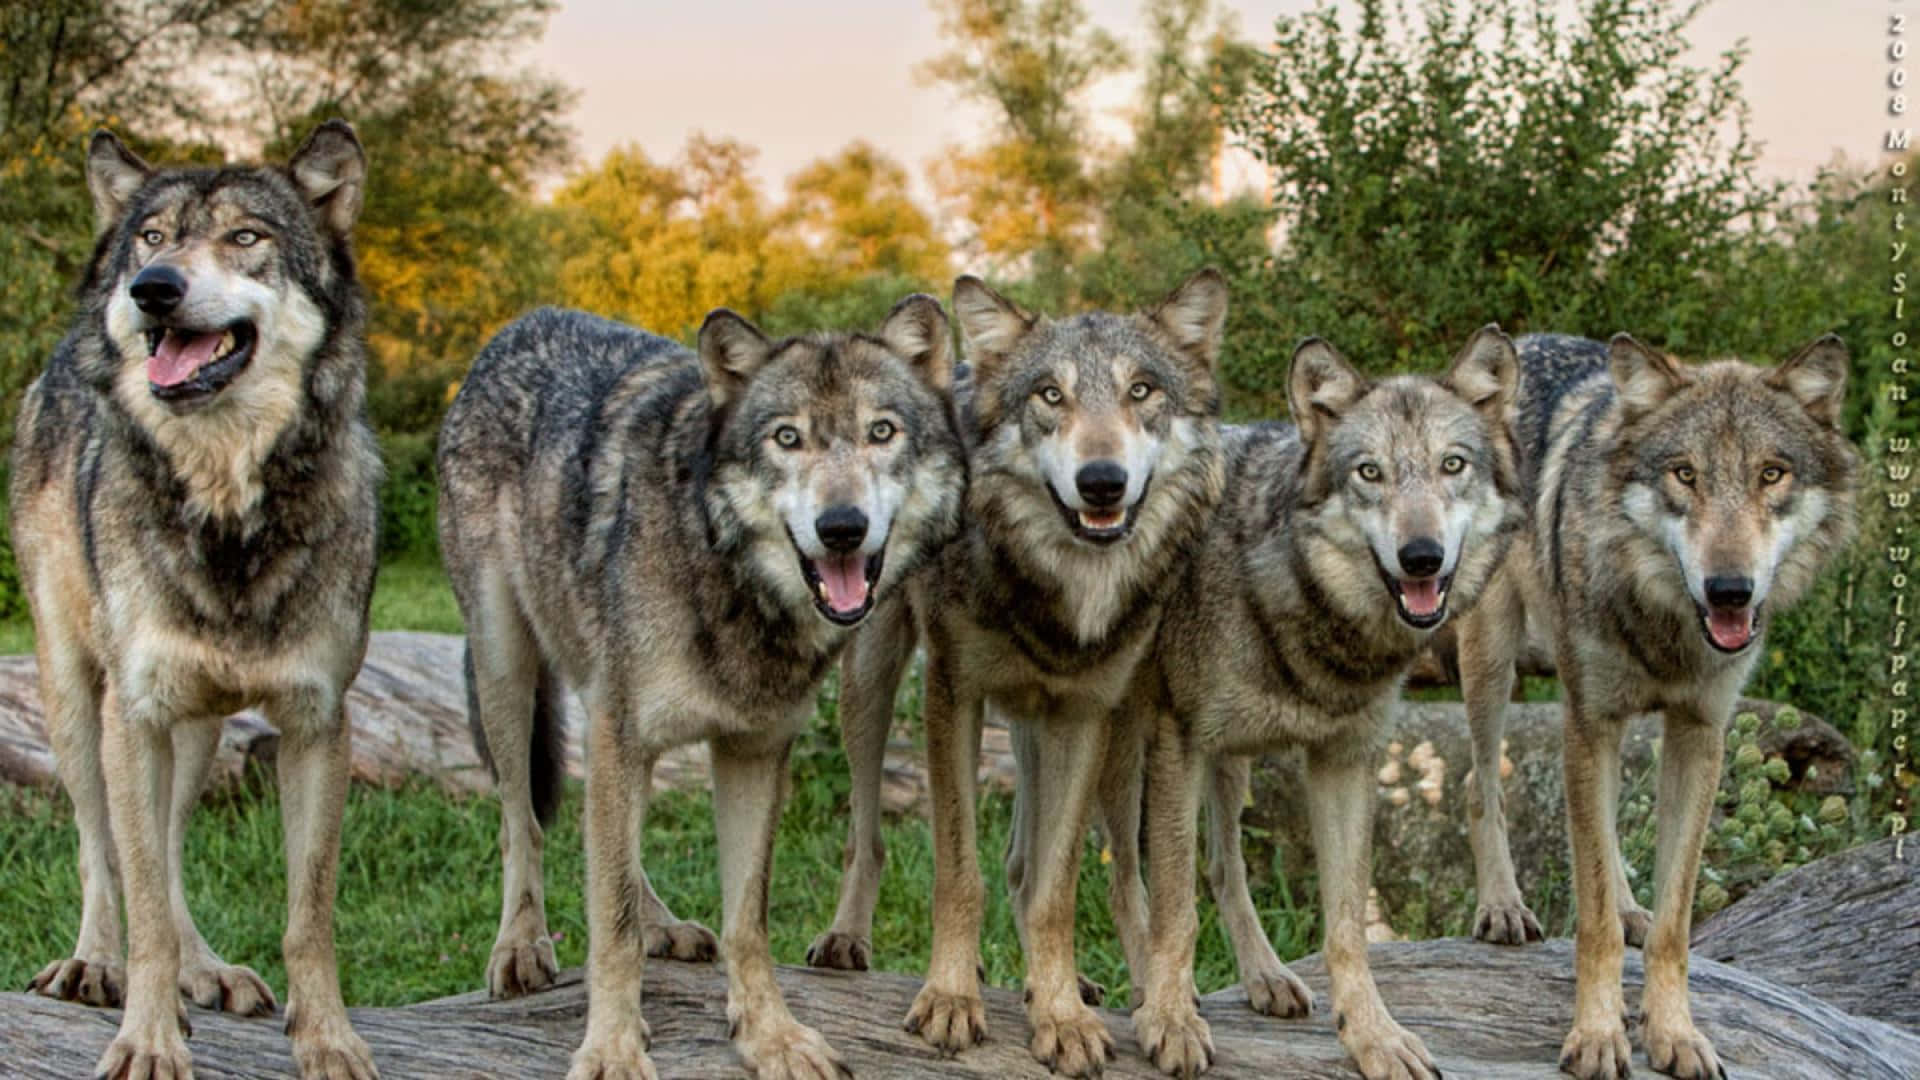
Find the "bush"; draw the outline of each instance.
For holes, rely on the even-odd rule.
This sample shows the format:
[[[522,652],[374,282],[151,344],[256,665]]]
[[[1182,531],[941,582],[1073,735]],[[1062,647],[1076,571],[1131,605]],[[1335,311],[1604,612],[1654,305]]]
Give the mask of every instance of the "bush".
[[[431,433],[384,434],[379,441],[387,472],[380,493],[380,518],[379,551],[382,561],[400,558],[438,560],[436,475],[435,464],[436,436]]]

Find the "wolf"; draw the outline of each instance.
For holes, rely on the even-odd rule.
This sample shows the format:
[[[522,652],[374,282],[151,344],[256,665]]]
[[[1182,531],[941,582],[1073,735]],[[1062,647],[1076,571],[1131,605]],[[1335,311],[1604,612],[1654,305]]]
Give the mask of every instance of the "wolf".
[[[694,353],[678,343],[583,313],[541,309],[504,328],[481,352],[446,416],[439,443],[441,544],[469,634],[467,669],[477,743],[494,769],[502,799],[503,913],[487,979],[497,997],[537,990],[554,979],[541,876],[542,827],[560,791],[560,694],[569,685],[581,694],[589,719],[585,820],[589,935],[587,1031],[568,1075],[574,1080],[652,1077],[648,1028],[639,1011],[643,962],[649,952],[696,958],[713,952],[709,933],[675,918],[655,894],[637,858],[653,763],[665,749],[697,739],[710,742],[723,893],[730,1038],[751,1070],[766,1078],[846,1075],[847,1069],[820,1034],[795,1022],[775,985],[765,923],[774,830],[786,792],[789,743],[809,723],[821,678],[854,627],[957,532],[968,473],[952,403],[951,325],[937,300],[917,294],[900,301],[875,333],[832,333],[771,340],[741,316],[721,308],[705,318]]]
[[[1207,268],[1141,314],[1090,313],[1055,320],[1029,313],[970,275],[957,280],[952,303],[965,340],[971,380],[963,404],[971,472],[964,532],[895,603],[883,605],[842,660],[841,719],[853,773],[853,819],[836,921],[808,952],[817,967],[865,968],[883,853],[879,832],[879,771],[896,688],[917,640],[926,644],[924,712],[935,843],[934,934],[928,976],[909,1013],[906,1026],[945,1051],[963,1050],[986,1036],[978,964],[983,898],[975,841],[975,788],[983,707],[1007,714],[1018,756],[1015,829],[1006,869],[1027,963],[1033,1056],[1066,1076],[1096,1075],[1113,1052],[1110,1033],[1082,999],[1072,940],[1078,856],[1115,709],[1153,640],[1167,583],[1203,529],[1224,483],[1218,441],[1217,361],[1229,299],[1223,276]]]
[[[365,191],[366,158],[350,126],[335,120],[316,128],[284,167],[152,168],[104,129],[90,139],[86,170],[98,227],[72,327],[22,401],[11,458],[11,533],[35,626],[40,686],[60,777],[73,802],[80,838],[82,921],[73,957],[48,964],[29,987],[49,996],[127,1009],[98,1066],[100,1076],[191,1076],[182,993],[198,1004],[246,1015],[272,1014],[278,1002],[256,972],[221,961],[199,934],[187,909],[180,867],[188,817],[208,774],[224,715],[259,704],[282,733],[278,764],[289,878],[287,1030],[302,1077],[367,1078],[378,1075],[366,1046],[349,1025],[338,983],[332,932],[339,833],[350,763],[344,694],[363,660],[374,571],[379,453],[364,416],[366,315],[349,237]],[[129,958],[123,972],[117,901],[124,886]]]
[[[1622,951],[1629,934],[1645,947],[1644,1048],[1654,1069],[1687,1079],[1724,1076],[1717,1054],[1692,1022],[1686,990],[1687,954],[1698,864],[1719,780],[1726,722],[1759,653],[1768,621],[1803,592],[1825,562],[1852,534],[1859,458],[1840,428],[1848,367],[1847,349],[1836,336],[1818,338],[1772,369],[1730,359],[1690,367],[1623,334],[1605,343],[1548,334],[1521,338],[1520,446],[1529,518],[1525,542],[1514,545],[1480,606],[1460,623],[1460,669],[1474,740],[1477,783],[1469,794],[1484,938],[1521,941],[1536,924],[1515,887],[1497,781],[1502,714],[1530,613],[1549,625],[1565,701],[1564,759],[1576,906],[1576,1015],[1559,1064],[1584,1080],[1627,1076],[1630,1056],[1621,983]],[[1615,827],[1623,727],[1632,714],[1663,712],[1654,913],[1639,910],[1625,879]]]
[[[1325,340],[1307,339],[1292,356],[1287,383],[1292,422],[1226,428],[1227,494],[1168,601],[1152,662],[1141,666],[1128,707],[1131,738],[1110,758],[1101,807],[1113,853],[1113,909],[1132,973],[1146,987],[1135,1021],[1142,1046],[1164,1072],[1191,1078],[1212,1064],[1211,1033],[1194,1008],[1193,953],[1197,924],[1192,887],[1196,812],[1205,786],[1209,823],[1209,880],[1253,1008],[1282,1017],[1308,1013],[1311,993],[1274,955],[1251,901],[1237,832],[1250,778],[1247,755],[1287,746],[1303,747],[1334,1013],[1342,1042],[1369,1079],[1440,1076],[1421,1040],[1392,1020],[1367,967],[1364,908],[1370,874],[1372,751],[1406,673],[1438,628],[1474,605],[1524,520],[1511,424],[1518,380],[1515,348],[1496,325],[1472,336],[1443,375],[1368,379]],[[1150,896],[1141,896],[1139,856],[1141,789],[1145,780]],[[1145,771],[1124,759],[1147,745]]]

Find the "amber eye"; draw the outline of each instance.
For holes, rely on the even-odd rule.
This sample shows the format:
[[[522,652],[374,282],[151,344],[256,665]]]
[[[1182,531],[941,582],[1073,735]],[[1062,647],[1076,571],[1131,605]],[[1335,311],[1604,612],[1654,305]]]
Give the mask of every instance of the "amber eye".
[[[1444,458],[1442,462],[1442,470],[1448,474],[1457,474],[1463,471],[1466,466],[1466,461],[1463,456],[1455,454]]]
[[[797,429],[789,425],[783,425],[775,430],[773,437],[776,444],[785,449],[796,449],[801,443],[801,436]]]
[[[1143,401],[1151,395],[1153,388],[1149,383],[1142,381],[1133,384],[1130,389],[1130,397],[1136,401]]]
[[[141,232],[141,239],[150,246],[158,246],[165,241],[165,235],[161,231],[153,229],[149,229]]]
[[[1770,486],[1777,484],[1785,478],[1787,469],[1776,465],[1771,465],[1764,468],[1761,473],[1762,484]]]
[[[1673,474],[1677,481],[1688,487],[1694,486],[1696,478],[1696,473],[1692,466],[1682,465],[1673,468]]]
[[[881,419],[873,422],[869,429],[869,437],[872,442],[878,444],[883,444],[891,441],[897,431],[896,425],[891,420]]]
[[[1039,395],[1043,401],[1052,406],[1058,406],[1064,402],[1064,394],[1058,387],[1048,386],[1039,391]]]
[[[251,247],[262,238],[258,232],[248,229],[241,229],[230,234],[229,240],[238,246],[245,247]]]
[[[1358,475],[1364,480],[1371,483],[1380,481],[1382,477],[1382,471],[1376,463],[1362,463],[1357,470]]]

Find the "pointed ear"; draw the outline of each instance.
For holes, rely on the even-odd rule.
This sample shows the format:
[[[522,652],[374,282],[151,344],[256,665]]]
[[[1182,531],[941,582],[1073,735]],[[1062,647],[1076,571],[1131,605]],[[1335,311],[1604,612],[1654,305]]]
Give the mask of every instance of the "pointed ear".
[[[1608,362],[1610,374],[1629,419],[1643,415],[1656,408],[1675,392],[1691,382],[1691,376],[1668,355],[1647,347],[1625,332],[1611,338]]]
[[[1798,401],[1810,416],[1826,426],[1837,428],[1840,423],[1850,362],[1848,349],[1838,335],[1828,334],[1806,345],[1767,376],[1768,384],[1789,394]]]
[[[991,289],[977,277],[966,274],[955,281],[953,297],[954,312],[967,348],[967,359],[975,368],[986,369],[994,359],[1006,356],[1034,325],[1034,317]]]
[[[1371,383],[1332,346],[1321,338],[1307,338],[1295,349],[1288,373],[1288,407],[1304,443],[1311,444],[1319,440],[1336,419],[1368,392]]]
[[[1229,289],[1224,277],[1216,268],[1208,267],[1195,273],[1171,293],[1148,316],[1170,337],[1179,349],[1211,371],[1218,358],[1228,309]]]
[[[936,299],[925,294],[913,294],[898,302],[882,323],[878,335],[892,351],[905,358],[925,382],[939,393],[950,393],[953,375],[953,355],[950,324],[944,309]]]
[[[1511,339],[1494,323],[1478,330],[1454,358],[1442,384],[1455,394],[1475,407],[1496,431],[1506,429],[1516,411],[1519,374],[1517,353]]]
[[[132,196],[152,172],[151,168],[109,131],[103,128],[95,131],[89,142],[86,167],[87,181],[95,212],[95,236],[106,233],[118,221]]]
[[[728,309],[720,308],[708,313],[698,333],[698,350],[712,406],[717,414],[738,397],[748,379],[766,363],[772,353],[772,342],[745,318]]]
[[[339,237],[349,233],[361,210],[366,176],[366,161],[363,149],[351,126],[335,118],[322,124],[312,132],[290,159],[288,169],[296,187],[312,206],[322,225]]]

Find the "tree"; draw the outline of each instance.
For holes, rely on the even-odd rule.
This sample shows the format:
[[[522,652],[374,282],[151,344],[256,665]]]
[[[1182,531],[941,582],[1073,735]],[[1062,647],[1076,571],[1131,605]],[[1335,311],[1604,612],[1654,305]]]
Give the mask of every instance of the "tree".
[[[876,273],[937,281],[949,273],[949,251],[929,218],[909,194],[907,170],[866,142],[857,140],[834,156],[816,161],[788,180],[788,199],[781,212],[783,226],[794,230],[814,250],[831,286]]]

